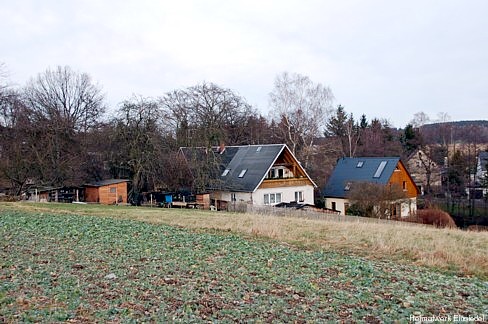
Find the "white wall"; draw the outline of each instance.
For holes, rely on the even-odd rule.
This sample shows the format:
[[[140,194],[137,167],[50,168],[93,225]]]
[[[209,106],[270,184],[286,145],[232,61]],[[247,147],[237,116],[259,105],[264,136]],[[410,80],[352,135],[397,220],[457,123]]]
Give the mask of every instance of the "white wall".
[[[288,187],[270,188],[260,189],[256,190],[253,194],[253,203],[256,205],[264,205],[264,195],[274,193],[281,193],[281,202],[290,202],[295,201],[295,192],[302,191],[304,200],[302,203],[314,205],[314,190],[313,186],[309,185],[310,186],[298,186]]]
[[[244,192],[217,192],[213,194],[211,194],[211,199],[216,199],[229,202],[230,204],[232,201],[232,194],[235,194],[236,202],[239,202],[252,203],[252,193]]]
[[[248,203],[260,206],[264,206],[264,194],[272,194],[281,193],[281,202],[290,202],[295,201],[295,192],[299,191],[303,191],[303,197],[304,201],[300,203],[302,203],[314,205],[314,190],[313,186],[295,186],[293,187],[285,187],[275,188],[257,189],[254,193],[242,192],[216,192],[211,195],[211,199],[216,199],[232,203],[232,194],[234,194],[236,199],[236,203]]]
[[[401,215],[399,216],[404,217],[412,215],[416,212],[417,208],[416,202],[416,198],[411,198],[406,202],[404,202],[399,205],[401,205],[400,210]],[[334,202],[336,203],[336,207],[335,209],[340,212],[341,215],[345,215],[345,204],[349,203],[348,199],[336,198],[325,198],[325,204],[326,208],[331,209],[332,209],[332,203]]]
[[[417,209],[416,198],[410,198],[407,202],[401,203],[401,217],[406,217],[415,214],[415,213]]]
[[[348,199],[338,198],[325,198],[325,207],[329,209],[334,209],[332,208],[332,204],[334,201],[336,205],[335,210],[340,212],[341,215],[345,215],[345,204],[349,203]]]

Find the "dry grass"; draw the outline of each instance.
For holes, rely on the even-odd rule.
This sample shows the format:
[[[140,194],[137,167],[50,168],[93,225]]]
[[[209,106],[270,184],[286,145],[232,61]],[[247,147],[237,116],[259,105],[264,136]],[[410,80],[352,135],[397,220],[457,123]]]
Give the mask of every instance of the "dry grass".
[[[346,222],[327,220],[316,220],[300,218],[267,216],[252,214],[241,214],[179,209],[139,208],[132,207],[60,204],[0,203],[0,211],[10,209],[23,210],[27,212],[92,215],[137,220],[157,224],[165,224],[197,230],[214,230],[237,233],[251,237],[268,238],[303,248],[320,249],[341,253],[358,255],[373,259],[390,259],[457,272],[462,275],[472,275],[488,279],[488,232],[472,232],[455,229],[440,229],[429,226],[395,222],[385,224],[365,222]]]

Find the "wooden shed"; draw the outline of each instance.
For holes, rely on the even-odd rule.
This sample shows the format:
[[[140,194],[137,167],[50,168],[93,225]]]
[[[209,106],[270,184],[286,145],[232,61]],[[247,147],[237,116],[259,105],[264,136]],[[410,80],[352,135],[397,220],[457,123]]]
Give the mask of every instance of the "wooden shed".
[[[85,201],[87,202],[105,204],[126,204],[128,201],[128,184],[129,180],[125,179],[111,179],[85,185]]]

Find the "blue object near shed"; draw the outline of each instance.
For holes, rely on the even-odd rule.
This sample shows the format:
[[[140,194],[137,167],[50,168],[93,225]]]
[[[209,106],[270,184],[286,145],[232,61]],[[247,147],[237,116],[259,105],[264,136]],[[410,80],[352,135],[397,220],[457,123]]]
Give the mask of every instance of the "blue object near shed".
[[[164,202],[167,203],[171,203],[173,202],[173,198],[172,194],[165,194],[164,197]]]

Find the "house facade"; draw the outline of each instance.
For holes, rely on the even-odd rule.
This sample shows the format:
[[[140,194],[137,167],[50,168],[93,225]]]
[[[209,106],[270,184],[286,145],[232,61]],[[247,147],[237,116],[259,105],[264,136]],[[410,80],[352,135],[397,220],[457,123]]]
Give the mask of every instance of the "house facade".
[[[429,193],[433,190],[435,191],[440,189],[442,185],[441,168],[438,164],[433,161],[423,150],[418,149],[413,152],[406,160],[406,165],[412,178],[416,184],[419,189],[421,194]]]
[[[308,204],[314,204],[314,190],[316,186],[290,150],[285,144],[270,144],[264,145],[230,146],[216,148],[205,154],[213,154],[218,157],[219,165],[219,170],[215,177],[214,185],[208,188],[212,205],[221,210],[228,209],[229,205],[242,203],[262,206],[267,205],[272,206],[284,202],[291,202],[295,201]],[[182,148],[181,151],[185,156],[189,156],[191,148]]]
[[[415,213],[417,208],[416,199],[420,191],[399,157],[360,157],[358,158],[343,158],[339,159],[335,168],[325,187],[323,192],[326,208],[338,211],[341,215],[346,215],[347,211],[351,204],[348,196],[352,186],[367,182],[383,185],[398,185],[404,192],[405,199],[391,202],[394,204],[393,213],[396,216],[406,217]]]
[[[488,151],[484,151],[486,152],[480,152],[477,158],[477,167],[474,182],[475,187],[481,192],[483,198],[488,196],[488,188],[486,188],[485,182],[488,176],[487,167],[488,169]]]

